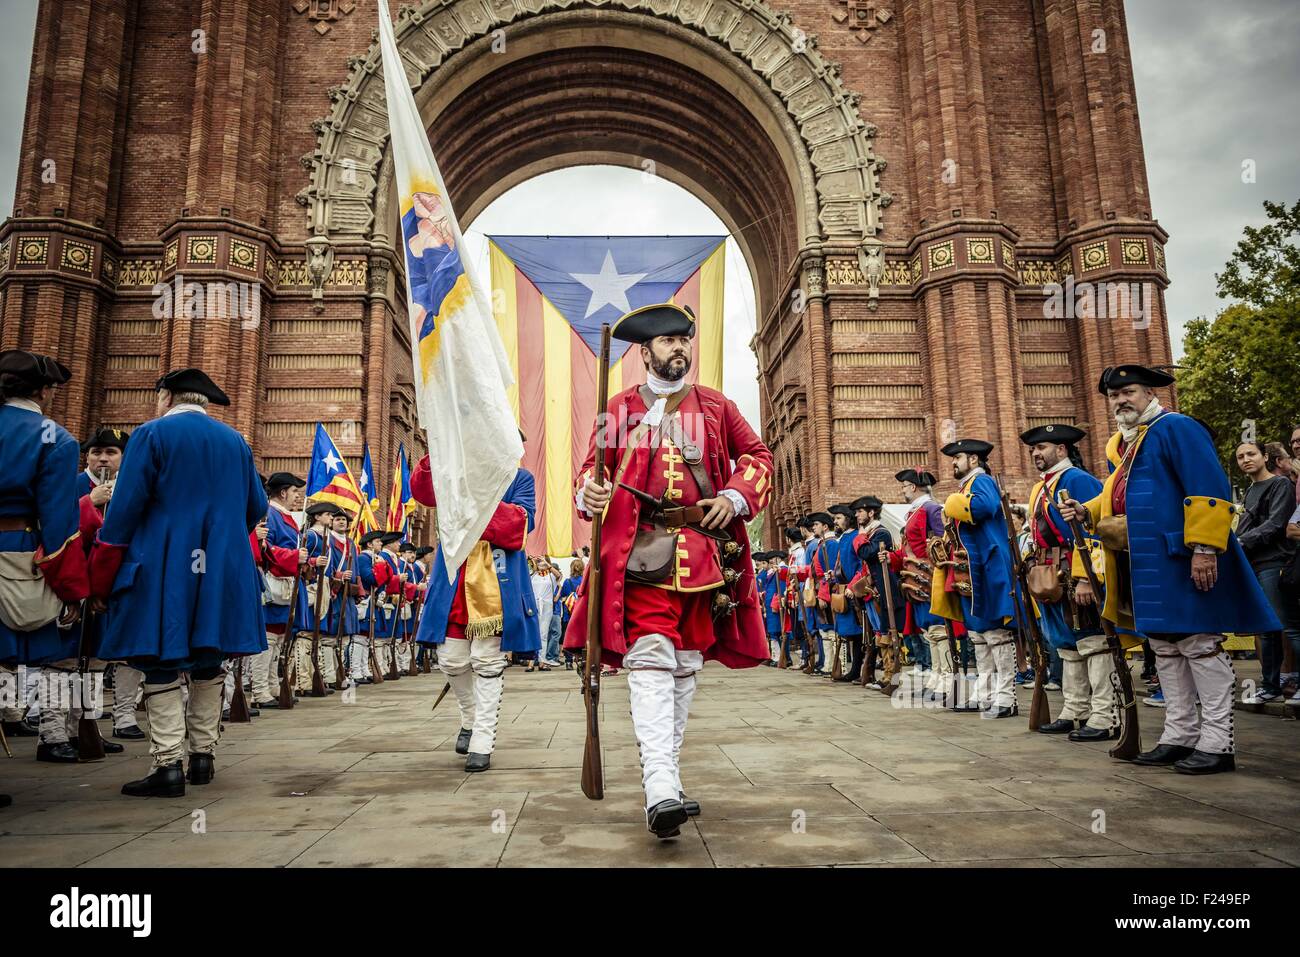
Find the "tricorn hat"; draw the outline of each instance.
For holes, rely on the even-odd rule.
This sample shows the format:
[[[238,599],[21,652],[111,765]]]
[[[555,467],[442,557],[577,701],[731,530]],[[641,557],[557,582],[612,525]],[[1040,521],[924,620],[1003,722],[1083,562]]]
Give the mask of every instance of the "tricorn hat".
[[[314,517],[322,514],[333,515],[342,511],[337,505],[329,502],[314,502],[305,508],[305,513],[309,516]]]
[[[860,509],[867,509],[874,510],[878,512],[883,508],[883,502],[875,496],[867,495],[857,499],[851,504],[855,512]]]
[[[973,439],[961,439],[944,446],[941,450],[942,454],[949,457],[954,457],[959,454],[972,454],[982,458],[988,455],[994,448],[993,444],[983,440]]]
[[[385,533],[379,530],[373,530],[360,537],[360,544],[364,546],[375,540],[382,540],[385,534]]]
[[[280,489],[288,487],[300,488],[305,486],[306,482],[289,472],[276,472],[271,474],[264,484],[268,494],[273,494]]]
[[[690,308],[672,303],[663,303],[644,306],[627,313],[612,326],[611,335],[620,340],[642,345],[658,336],[693,336],[695,332],[695,317]]]
[[[82,451],[88,451],[92,448],[116,448],[124,450],[130,433],[125,430],[101,426],[92,433],[82,445]]]
[[[20,350],[7,350],[0,353],[0,373],[6,373],[15,377],[34,388],[63,384],[70,380],[71,372],[66,366],[51,357],[42,354]]]
[[[1020,434],[1020,438],[1023,443],[1030,446],[1046,442],[1065,445],[1072,445],[1086,437],[1086,432],[1069,424],[1047,424],[1034,427]]]
[[[938,483],[935,476],[930,472],[918,469],[904,469],[895,474],[895,478],[899,483],[908,482],[919,487],[931,487]]]
[[[230,406],[230,399],[202,370],[195,368],[186,368],[171,371],[158,378],[155,389],[165,389],[172,392],[183,392],[194,393],[205,396],[214,405]]]
[[[1104,395],[1111,389],[1117,389],[1130,385],[1142,385],[1155,388],[1170,385],[1175,381],[1174,376],[1165,371],[1134,364],[1108,367],[1101,374],[1097,391]]]

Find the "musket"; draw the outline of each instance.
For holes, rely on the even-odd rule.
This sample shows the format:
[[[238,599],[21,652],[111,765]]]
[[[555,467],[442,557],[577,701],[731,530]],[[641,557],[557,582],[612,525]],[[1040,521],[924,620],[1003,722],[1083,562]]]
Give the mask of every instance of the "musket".
[[[298,597],[301,584],[303,565],[297,563],[290,595],[289,612],[280,655],[280,685],[277,704],[280,710],[289,710],[297,704],[293,692],[290,679],[290,663],[293,659],[292,651],[296,640],[297,631],[295,624]],[[296,554],[300,553],[304,545],[306,530],[302,528],[298,538]]]
[[[1123,648],[1114,625],[1102,613],[1103,592],[1095,571],[1092,548],[1078,519],[1067,521],[1077,546],[1083,551],[1082,562],[1092,591],[1100,622],[1107,639],[1108,648],[1115,662],[1115,676],[1123,714],[1120,739],[1114,748],[1110,749],[1109,756],[1119,760],[1132,761],[1141,750],[1137,702],[1134,692],[1131,671]],[[1066,490],[1058,490],[1058,503],[1063,503],[1069,498]]]
[[[886,656],[885,672],[881,682],[881,692],[887,695],[892,695],[893,680],[901,669],[901,651],[890,579],[889,556],[884,540],[879,543],[878,558],[881,567],[891,649]]]
[[[324,697],[328,695],[320,665],[320,642],[321,620],[328,612],[330,600],[330,577],[327,572],[330,559],[329,551],[332,547],[329,538],[329,531],[321,533],[322,545],[322,553],[326,558],[326,565],[318,570],[317,589],[314,612],[314,626],[310,649],[312,670],[310,696],[315,697]],[[322,611],[322,597],[324,601],[324,611]]]
[[[375,650],[375,623],[379,610],[380,589],[377,582],[369,596],[367,649],[372,681],[375,685],[382,683],[384,679]],[[373,570],[374,553],[371,558]]]
[[[400,562],[399,558],[398,574],[399,580],[398,596],[394,612],[392,643],[388,671],[385,676],[388,680],[399,680],[401,676],[397,664],[397,652],[400,639],[397,633],[402,626],[401,612],[405,598],[405,584],[401,579]]]
[[[1003,490],[995,477],[994,481],[998,488],[1000,505],[1006,526],[1014,578],[1011,588],[1017,619],[1023,639],[1028,642],[1034,663],[1035,677],[1028,722],[1029,731],[1034,731],[1050,721],[1050,711],[1044,687],[1045,675],[1048,665],[1047,656],[1044,652],[1045,642],[1029,596],[1027,580],[1027,568],[1017,540],[1008,494]]]
[[[81,700],[81,716],[78,722],[78,735],[77,739],[78,761],[85,762],[103,760],[105,756],[104,741],[95,719],[87,716],[86,697],[86,677],[89,660],[89,651],[87,647],[87,637],[92,619],[88,612],[81,622],[81,632],[78,651],[78,687]]]
[[[407,676],[416,676],[421,673],[417,657],[417,645],[416,638],[418,634],[422,603],[417,583],[416,598],[410,603],[413,609],[411,621],[410,642],[410,658]]]
[[[591,558],[587,571],[585,657],[582,676],[586,723],[581,788],[585,796],[593,800],[603,800],[603,771],[599,730],[599,712],[601,657],[601,618],[604,613],[603,590],[603,576],[601,567],[603,519],[604,510],[592,515]],[[601,347],[598,370],[597,404],[595,420],[595,467],[599,469],[602,486],[608,476],[605,462],[611,330],[606,322],[601,328]]]
[[[340,691],[344,689],[347,676],[345,672],[342,646],[343,628],[347,604],[351,599],[354,583],[350,580],[343,580],[340,587],[335,636],[336,678],[333,689]],[[349,542],[345,537],[344,542],[345,557],[342,572],[352,571],[353,557]]]

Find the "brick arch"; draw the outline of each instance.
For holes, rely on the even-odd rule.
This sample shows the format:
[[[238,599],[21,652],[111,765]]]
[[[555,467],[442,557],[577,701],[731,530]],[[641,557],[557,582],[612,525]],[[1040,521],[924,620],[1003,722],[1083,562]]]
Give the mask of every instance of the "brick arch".
[[[789,16],[750,0],[429,0],[415,7],[403,7],[395,24],[397,40],[423,117],[432,129],[445,180],[464,223],[508,187],[544,169],[595,161],[637,165],[657,149],[665,158],[657,173],[684,186],[715,209],[741,244],[764,303],[769,306],[800,252],[825,242],[855,245],[881,231],[881,210],[891,199],[878,185],[885,163],[873,153],[874,127],[858,116],[858,97],[841,83],[838,65],[820,56],[815,38],[794,27]],[[334,106],[329,116],[314,122],[318,148],[302,158],[312,182],[297,198],[308,209],[310,231],[338,243],[366,242],[391,249],[391,172],[382,73],[377,42],[365,55],[350,57],[347,83],[329,90]],[[540,77],[545,66],[586,49],[594,62],[608,56],[628,67],[625,87],[610,86],[605,92],[636,89],[633,68],[639,58],[646,71],[674,71],[701,101],[696,126],[674,130],[631,102],[602,110],[599,99],[577,104],[493,84],[493,74]],[[492,126],[497,106],[520,102],[521,97],[584,116],[599,129],[565,131],[561,125],[522,148]],[[753,154],[709,155],[734,130],[725,128],[720,112],[729,111],[744,127],[734,142]],[[670,87],[661,87],[654,106],[669,115],[692,116]],[[770,183],[747,183],[746,170],[765,166]]]

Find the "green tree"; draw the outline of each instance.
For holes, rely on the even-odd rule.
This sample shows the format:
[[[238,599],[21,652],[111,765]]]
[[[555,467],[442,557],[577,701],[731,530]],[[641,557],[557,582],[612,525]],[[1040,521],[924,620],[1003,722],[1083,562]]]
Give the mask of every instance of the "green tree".
[[[1292,426],[1300,422],[1300,246],[1300,202],[1289,208],[1282,204],[1265,202],[1267,225],[1247,228],[1223,272],[1215,276],[1220,298],[1240,300],[1226,307],[1212,320],[1201,317],[1187,323],[1184,345],[1185,353],[1177,378],[1181,411],[1204,420],[1215,432],[1220,459],[1234,480],[1238,480],[1233,455],[1240,441],[1287,442]]]

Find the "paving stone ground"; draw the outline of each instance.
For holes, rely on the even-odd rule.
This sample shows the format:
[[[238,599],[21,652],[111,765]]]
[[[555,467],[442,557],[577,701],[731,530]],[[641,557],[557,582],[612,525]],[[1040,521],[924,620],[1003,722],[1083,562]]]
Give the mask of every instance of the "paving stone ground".
[[[1238,773],[1201,778],[1118,763],[1106,757],[1106,747],[1028,733],[1025,718],[991,720],[939,710],[895,708],[882,694],[795,672],[762,668],[732,673],[712,663],[702,672],[683,755],[684,783],[704,808],[675,841],[658,842],[645,829],[625,678],[606,679],[602,705],[606,798],[592,803],[579,790],[583,737],[582,707],[574,672],[508,670],[497,750],[489,773],[468,775],[453,748],[458,722],[451,698],[429,713],[443,680],[436,673],[360,689],[350,706],[338,694],[224,729],[214,782],[177,800],[129,799],[118,794],[121,783],[147,773],[146,746],[129,743],[127,754],[84,765],[37,764],[31,738],[15,741],[18,758],[0,761],[0,791],[14,795],[14,806],[0,811],[0,865],[9,866],[615,866],[1283,866],[1300,864],[1300,726],[1272,715],[1237,712]],[[1142,706],[1143,743],[1154,745],[1164,712]]]

